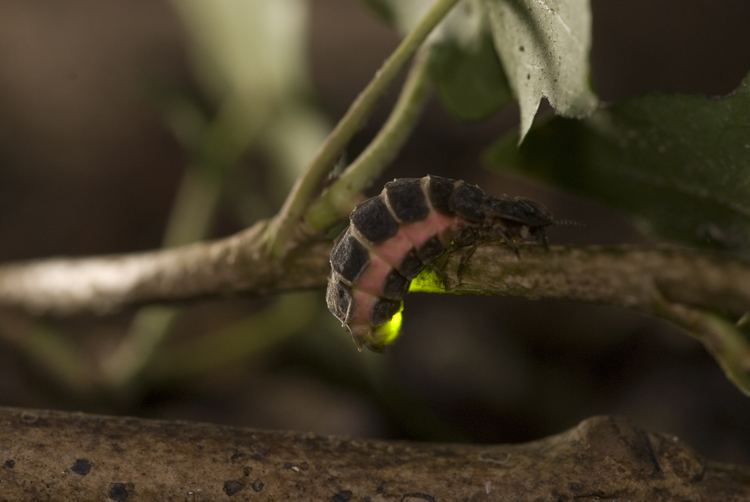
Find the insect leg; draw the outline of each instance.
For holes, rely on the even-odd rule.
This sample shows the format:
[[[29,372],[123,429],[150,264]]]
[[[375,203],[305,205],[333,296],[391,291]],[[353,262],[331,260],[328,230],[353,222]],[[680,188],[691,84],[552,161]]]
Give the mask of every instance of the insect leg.
[[[548,237],[544,228],[542,226],[532,230],[532,235],[537,243],[541,244],[548,253],[549,250],[549,242]]]
[[[457,280],[459,285],[462,284],[462,279],[471,258],[472,258],[478,247],[478,244],[472,244],[471,246],[463,248],[461,253],[461,257],[457,269]]]

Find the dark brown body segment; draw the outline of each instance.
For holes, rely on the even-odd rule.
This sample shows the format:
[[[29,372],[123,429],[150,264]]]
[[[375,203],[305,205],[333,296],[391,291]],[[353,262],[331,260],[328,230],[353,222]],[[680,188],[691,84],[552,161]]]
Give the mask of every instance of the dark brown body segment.
[[[391,299],[379,298],[373,309],[371,320],[373,326],[377,326],[389,321],[398,311],[401,306],[401,300],[389,300]]]
[[[450,206],[451,213],[461,217],[470,222],[481,222],[485,218],[484,203],[487,198],[486,194],[477,186],[458,181],[450,197]]]
[[[402,223],[410,223],[423,220],[428,216],[429,208],[422,187],[422,179],[414,178],[399,179],[386,183],[384,191],[389,205],[397,219]]]
[[[390,299],[402,299],[408,288],[410,281],[395,269],[394,268],[386,277],[383,289],[383,297]]]
[[[448,178],[432,175],[428,175],[428,193],[431,205],[436,210],[444,214],[454,214],[451,208],[450,199],[454,188],[455,180]]]
[[[330,260],[333,269],[351,284],[355,281],[367,265],[369,261],[369,253],[365,246],[356,239],[351,233],[348,228],[342,236],[333,247]]]
[[[400,274],[410,281],[419,274],[425,265],[419,257],[416,250],[411,249],[405,256],[397,268]]]
[[[428,264],[433,261],[445,251],[445,247],[438,236],[433,236],[420,247],[417,251],[417,253],[420,259],[424,264]]]
[[[361,235],[374,244],[382,242],[395,235],[398,231],[399,227],[398,223],[391,213],[383,200],[380,196],[376,196],[362,203],[353,210],[350,219],[351,223]]]

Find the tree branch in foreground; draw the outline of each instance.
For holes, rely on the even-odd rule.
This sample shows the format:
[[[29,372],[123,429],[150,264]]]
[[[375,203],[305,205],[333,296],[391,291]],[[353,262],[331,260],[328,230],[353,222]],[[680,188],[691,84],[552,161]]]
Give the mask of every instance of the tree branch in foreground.
[[[416,502],[446,500],[569,500],[573,499],[664,500],[710,500],[737,501],[750,499],[750,467],[704,460],[676,437],[643,431],[623,419],[607,417],[590,418],[569,431],[534,442],[516,445],[474,445],[434,444],[351,439],[290,432],[269,432],[212,425],[0,408],[0,489],[5,500],[224,500],[228,496],[243,500],[387,500]]]

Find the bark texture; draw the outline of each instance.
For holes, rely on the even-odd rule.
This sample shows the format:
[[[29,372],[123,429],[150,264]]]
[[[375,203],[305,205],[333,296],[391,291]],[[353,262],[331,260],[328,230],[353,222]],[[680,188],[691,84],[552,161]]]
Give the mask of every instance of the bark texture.
[[[204,297],[237,294],[260,294],[323,287],[328,273],[329,242],[311,242],[295,250],[280,263],[272,261],[260,248],[260,238],[266,223],[261,223],[245,231],[221,240],[150,252],[76,259],[58,258],[0,265],[0,306],[25,310],[31,313],[63,316],[87,313],[106,313],[141,304],[182,301]],[[549,251],[537,246],[521,248],[520,258],[504,246],[486,245],[479,247],[465,266],[461,266],[462,250],[451,254],[441,264],[441,284],[415,290],[461,294],[482,294],[578,300],[632,307],[655,313],[661,300],[741,315],[750,309],[750,263],[731,256],[679,248],[628,246],[551,247]]]
[[[739,501],[750,500],[750,466],[727,465],[704,459],[675,437],[643,431],[622,418],[593,417],[564,433],[526,444],[485,446],[357,440],[288,432],[269,432],[212,425],[5,408],[0,410],[0,500],[105,500],[126,501],[149,500],[315,500],[340,502],[351,500],[392,501],[569,500],[708,500]]]

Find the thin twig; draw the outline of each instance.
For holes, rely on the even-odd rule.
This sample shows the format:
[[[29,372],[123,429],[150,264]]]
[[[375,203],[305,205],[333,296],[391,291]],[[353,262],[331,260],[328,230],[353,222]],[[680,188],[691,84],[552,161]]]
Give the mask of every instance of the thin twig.
[[[79,396],[83,396],[91,392],[96,386],[95,369],[90,360],[79,347],[74,344],[74,340],[62,333],[46,326],[40,321],[26,319],[16,313],[1,311],[0,316],[0,341],[15,347],[18,352],[27,358],[32,367],[40,369],[65,392]]]
[[[323,177],[328,173],[350,140],[370,113],[375,104],[404,65],[424,41],[433,29],[460,0],[436,0],[415,27],[410,31],[397,48],[386,60],[366,87],[358,96],[323,144],[304,174],[295,183],[279,213],[269,226],[265,238],[268,242],[267,250],[275,257],[280,257],[288,251],[288,244]]]
[[[431,56],[431,47],[423,47],[417,55],[398,99],[388,119],[376,136],[356,160],[349,165],[336,182],[326,189],[311,205],[305,216],[305,222],[314,231],[322,231],[349,212],[362,192],[385,168],[394,158],[410,134],[422,112],[430,92],[430,85],[428,73]]]
[[[718,362],[727,376],[740,390],[750,397],[750,339],[733,324],[713,313],[665,301],[657,313],[662,317],[669,320],[685,329],[702,343]]]
[[[320,313],[320,309],[316,308],[315,299],[308,294],[295,294],[278,297],[269,307],[223,326],[203,335],[187,340],[182,340],[180,344],[158,354],[146,372],[145,378],[151,382],[171,381],[199,376],[244,360],[253,354],[258,353],[300,332],[311,324]]]

